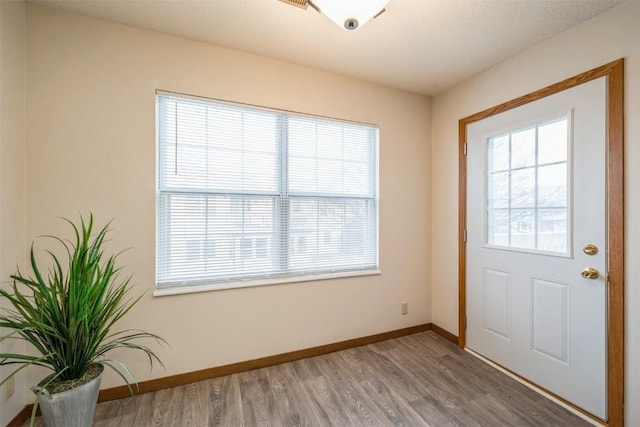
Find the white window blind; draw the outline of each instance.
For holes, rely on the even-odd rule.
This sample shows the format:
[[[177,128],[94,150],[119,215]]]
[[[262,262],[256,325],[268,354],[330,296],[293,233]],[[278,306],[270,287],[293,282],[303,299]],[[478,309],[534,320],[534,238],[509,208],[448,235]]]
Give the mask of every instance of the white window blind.
[[[158,186],[157,209],[157,288],[162,289],[196,286],[245,285],[273,279],[378,270],[377,173],[378,128],[372,126],[308,116],[162,92],[157,93]]]

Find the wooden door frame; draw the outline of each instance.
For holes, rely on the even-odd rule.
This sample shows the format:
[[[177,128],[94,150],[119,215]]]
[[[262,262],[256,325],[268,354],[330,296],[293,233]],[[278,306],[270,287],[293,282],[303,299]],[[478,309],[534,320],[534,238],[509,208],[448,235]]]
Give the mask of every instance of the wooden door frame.
[[[467,214],[466,210],[467,172],[466,158],[467,126],[472,123],[543,98],[601,77],[607,77],[607,202],[608,286],[607,304],[608,346],[608,421],[604,424],[613,427],[623,426],[624,380],[624,213],[624,175],[623,171],[624,133],[624,58],[612,62],[528,94],[469,116],[459,120],[459,259],[458,263],[459,281],[459,325],[458,346],[464,349],[466,345],[466,250],[465,234]]]

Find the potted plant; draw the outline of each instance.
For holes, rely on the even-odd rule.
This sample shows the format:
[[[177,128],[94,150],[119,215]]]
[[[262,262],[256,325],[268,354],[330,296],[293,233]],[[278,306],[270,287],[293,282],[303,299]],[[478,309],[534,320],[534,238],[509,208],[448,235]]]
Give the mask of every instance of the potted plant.
[[[46,275],[35,255],[33,243],[30,252],[31,275],[26,275],[19,271],[11,277],[13,281],[8,290],[0,288],[0,298],[8,303],[9,308],[0,312],[0,327],[9,330],[0,337],[0,341],[15,339],[25,341],[33,351],[0,354],[0,365],[17,365],[2,384],[24,368],[32,365],[43,366],[53,372],[32,389],[37,394],[30,421],[32,426],[39,403],[46,426],[83,427],[92,425],[103,370],[105,366],[116,372],[133,392],[131,385],[135,380],[124,361],[109,359],[107,354],[114,349],[123,348],[141,351],[146,354],[152,366],[154,361],[163,364],[155,353],[143,342],[147,339],[164,342],[158,335],[138,330],[114,331],[115,324],[132,309],[142,296],[134,297],[130,295],[131,276],[120,277],[121,268],[116,266],[117,255],[105,256],[104,247],[110,222],[93,236],[93,214],[86,220],[81,216],[79,226],[65,219],[73,227],[74,235],[71,241],[49,235],[65,249],[62,256],[46,251],[51,262]]]

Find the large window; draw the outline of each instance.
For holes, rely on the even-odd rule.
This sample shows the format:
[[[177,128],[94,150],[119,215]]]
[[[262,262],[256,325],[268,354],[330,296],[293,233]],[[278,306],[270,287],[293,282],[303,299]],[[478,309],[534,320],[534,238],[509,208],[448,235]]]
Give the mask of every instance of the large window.
[[[378,267],[377,190],[377,161],[378,129],[372,126],[159,92],[157,96],[158,187],[157,206],[157,286],[159,290],[206,288],[212,289],[376,272]]]

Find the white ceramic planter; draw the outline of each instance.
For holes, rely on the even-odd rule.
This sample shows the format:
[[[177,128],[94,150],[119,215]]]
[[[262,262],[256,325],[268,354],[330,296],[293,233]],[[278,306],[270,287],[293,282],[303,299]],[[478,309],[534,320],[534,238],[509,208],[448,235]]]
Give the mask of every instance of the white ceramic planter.
[[[39,403],[41,410],[44,423],[46,427],[91,427],[93,424],[102,375],[102,372],[97,377],[87,383],[68,391],[54,394],[50,394],[45,391],[41,395]],[[37,394],[39,389],[35,388],[32,390]]]

